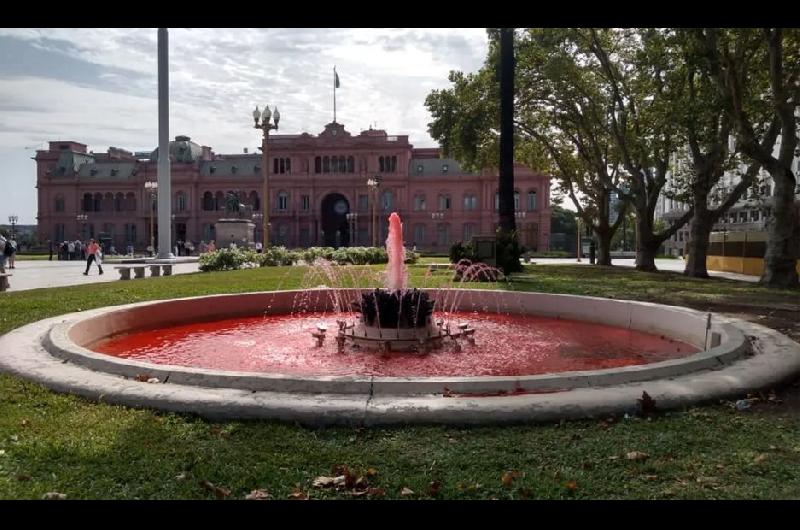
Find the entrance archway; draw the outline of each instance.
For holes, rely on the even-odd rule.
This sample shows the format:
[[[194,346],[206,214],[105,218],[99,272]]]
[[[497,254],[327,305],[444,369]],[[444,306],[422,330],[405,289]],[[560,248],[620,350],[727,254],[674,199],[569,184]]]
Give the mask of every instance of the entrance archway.
[[[321,204],[321,214],[323,237],[323,242],[325,246],[337,248],[343,246],[349,246],[350,239],[349,228],[346,215],[350,212],[349,203],[343,194],[337,193],[331,193],[324,197]]]

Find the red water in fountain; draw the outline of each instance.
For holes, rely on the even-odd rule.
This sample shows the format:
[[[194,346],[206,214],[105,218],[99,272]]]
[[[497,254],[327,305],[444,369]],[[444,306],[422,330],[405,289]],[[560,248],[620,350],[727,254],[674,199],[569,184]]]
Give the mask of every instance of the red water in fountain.
[[[403,241],[402,222],[399,216],[396,212],[392,212],[389,217],[389,231],[386,243],[386,248],[388,256],[387,273],[387,287],[390,291],[397,290],[401,290],[406,288],[407,276],[404,261],[405,257],[405,253]]]
[[[464,343],[463,352],[456,353],[448,346],[425,355],[413,353],[393,353],[387,356],[361,350],[349,350],[342,354],[337,353],[334,337],[338,315],[311,313],[233,319],[150,330],[112,338],[92,346],[96,351],[120,357],[159,364],[168,364],[221,370],[310,375],[437,376],[524,375],[609,368],[650,363],[687,356],[699,350],[693,346],[666,338],[625,329],[590,323],[521,315],[470,312],[449,314],[453,327],[463,322],[478,329],[475,347]],[[317,349],[309,332],[321,322],[327,323],[329,337],[323,347]]]

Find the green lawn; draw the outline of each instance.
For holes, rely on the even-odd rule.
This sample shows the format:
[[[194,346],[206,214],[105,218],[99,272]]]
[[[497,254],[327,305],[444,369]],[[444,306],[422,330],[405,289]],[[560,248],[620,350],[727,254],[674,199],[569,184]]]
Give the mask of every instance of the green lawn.
[[[800,424],[794,388],[778,393],[787,400],[785,404],[759,403],[743,414],[725,403],[658,415],[649,420],[621,419],[527,426],[466,428],[438,427],[312,429],[273,422],[252,421],[213,423],[193,417],[90,403],[74,396],[60,395],[4,374],[0,378],[0,498],[38,498],[52,490],[75,498],[216,498],[213,488],[201,481],[213,482],[218,496],[239,500],[253,490],[265,489],[273,499],[285,499],[294,493],[314,498],[351,497],[349,491],[313,488],[314,477],[332,475],[333,466],[346,465],[360,475],[372,467],[370,497],[412,498],[800,498]],[[510,283],[479,286],[648,300],[736,312],[789,332],[798,312],[798,292],[766,290],[754,285],[722,280],[699,281],[669,273],[649,274],[631,270],[576,266],[530,266]],[[322,283],[301,266],[174,276],[105,284],[88,298],[84,286],[5,293],[0,296],[0,333],[45,317],[105,305],[199,294],[294,288]],[[412,286],[448,285],[449,272],[427,273],[426,267],[411,267]],[[348,281],[375,284],[383,266],[351,268],[358,272]],[[649,455],[634,461],[625,456],[634,450]],[[794,316],[771,324],[782,311]],[[401,496],[404,487],[415,492]]]

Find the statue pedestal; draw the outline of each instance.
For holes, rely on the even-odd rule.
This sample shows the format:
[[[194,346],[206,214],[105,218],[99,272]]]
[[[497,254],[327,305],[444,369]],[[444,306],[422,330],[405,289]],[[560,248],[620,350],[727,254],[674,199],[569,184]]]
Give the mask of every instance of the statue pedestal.
[[[216,242],[217,248],[227,248],[232,242],[238,247],[250,247],[254,245],[254,234],[255,224],[248,220],[244,219],[221,219],[215,224]]]

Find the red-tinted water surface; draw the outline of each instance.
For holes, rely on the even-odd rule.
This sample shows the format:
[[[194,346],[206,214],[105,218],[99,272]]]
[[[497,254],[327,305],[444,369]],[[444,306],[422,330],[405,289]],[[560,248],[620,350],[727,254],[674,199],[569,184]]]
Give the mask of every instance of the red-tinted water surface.
[[[456,353],[449,347],[425,355],[414,353],[392,353],[385,357],[378,353],[352,349],[342,354],[337,353],[332,337],[319,349],[309,332],[321,322],[327,323],[330,335],[334,335],[336,317],[319,312],[300,315],[275,315],[197,323],[144,331],[109,338],[92,345],[95,351],[119,357],[154,363],[234,371],[263,372],[302,375],[448,376],[523,375],[598,369],[650,363],[687,356],[699,350],[695,346],[665,338],[630,330],[589,323],[530,316],[487,313],[456,313],[451,315],[453,324],[466,322],[477,329],[475,347],[465,343],[462,352]]]

